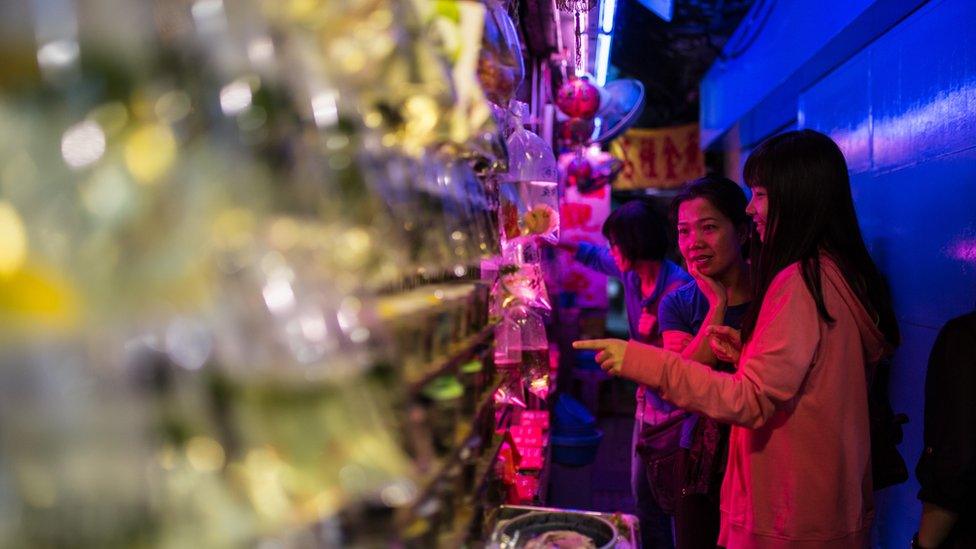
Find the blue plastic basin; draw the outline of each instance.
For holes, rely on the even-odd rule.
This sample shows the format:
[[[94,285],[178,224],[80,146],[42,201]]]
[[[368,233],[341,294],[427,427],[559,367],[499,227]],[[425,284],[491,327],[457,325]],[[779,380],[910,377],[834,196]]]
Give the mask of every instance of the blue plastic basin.
[[[597,428],[593,434],[582,436],[561,436],[554,434],[551,437],[553,461],[562,465],[575,466],[589,465],[595,461],[598,448],[604,433]]]

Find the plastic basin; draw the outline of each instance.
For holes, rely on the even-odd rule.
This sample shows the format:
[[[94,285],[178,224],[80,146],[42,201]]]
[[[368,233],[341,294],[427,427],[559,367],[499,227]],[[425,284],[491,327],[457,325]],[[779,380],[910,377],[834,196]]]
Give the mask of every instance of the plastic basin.
[[[554,433],[551,437],[553,461],[562,465],[575,466],[582,466],[591,464],[595,460],[598,448],[604,432],[596,428],[592,434],[576,436],[562,436]]]

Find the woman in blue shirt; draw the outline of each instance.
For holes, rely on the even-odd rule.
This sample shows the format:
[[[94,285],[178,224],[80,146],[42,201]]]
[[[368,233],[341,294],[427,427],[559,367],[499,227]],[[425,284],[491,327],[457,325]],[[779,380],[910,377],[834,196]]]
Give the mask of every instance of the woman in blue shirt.
[[[729,179],[718,176],[709,176],[690,182],[672,202],[671,216],[677,227],[678,247],[694,280],[671,293],[662,300],[658,314],[665,348],[719,370],[731,371],[734,365],[719,360],[711,349],[705,328],[711,326],[740,327],[751,297],[748,267],[742,250],[752,234],[752,223],[745,211],[747,203],[743,190]],[[683,423],[676,485],[670,488],[675,492],[675,532],[678,549],[716,547],[719,530],[719,493],[726,463],[729,427],[702,416],[692,415]]]
[[[666,218],[657,212],[649,201],[638,199],[626,203],[612,212],[601,229],[611,246],[606,247],[585,243],[560,243],[560,247],[574,253],[575,259],[593,270],[618,278],[622,283],[631,339],[659,346],[663,345],[658,313],[660,302],[673,290],[692,281],[691,276],[664,256],[671,245]],[[640,385],[637,391],[637,406],[632,456],[631,483],[641,527],[642,547],[653,549],[669,549],[673,547],[670,502],[660,502],[652,491],[646,461],[648,454],[644,452],[645,460],[636,454],[637,443],[642,432],[654,432],[662,427],[682,420],[687,414],[659,397],[655,392]],[[676,441],[655,447],[651,454],[671,455],[678,450]],[[657,473],[671,483],[676,480],[670,470]]]

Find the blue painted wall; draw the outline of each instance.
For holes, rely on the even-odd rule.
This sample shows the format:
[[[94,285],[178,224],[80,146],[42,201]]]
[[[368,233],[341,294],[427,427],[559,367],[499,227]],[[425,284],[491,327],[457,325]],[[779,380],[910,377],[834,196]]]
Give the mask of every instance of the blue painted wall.
[[[811,38],[818,20],[810,20],[811,29],[796,35],[821,47],[799,49],[809,58],[799,61],[783,55],[770,59],[771,64],[792,62],[792,73],[784,82],[770,84],[786,70],[782,67],[770,67],[745,96],[759,98],[756,103],[735,109],[722,106],[729,96],[742,91],[722,89],[733,84],[749,86],[745,79],[722,76],[713,68],[708,93],[703,86],[703,120],[712,113],[713,130],[721,132],[710,141],[711,148],[728,150],[733,158],[741,158],[758,140],[792,125],[820,130],[833,136],[848,157],[858,215],[871,251],[891,284],[904,341],[896,356],[891,392],[895,407],[911,416],[901,451],[913,469],[922,448],[923,385],[928,354],[938,329],[947,320],[976,308],[976,25],[976,3],[972,0],[937,0],[916,3],[879,0],[867,6],[855,1],[860,11],[844,29],[824,28],[818,39]],[[876,547],[905,547],[916,526],[921,507],[916,498],[918,487],[913,475],[909,482],[879,493],[875,537]],[[778,2],[779,18],[794,21],[805,12],[800,2]],[[776,32],[779,48],[791,48],[790,41]],[[730,171],[742,165],[740,161],[727,163]],[[744,74],[756,70],[743,65]],[[728,175],[741,178],[741,172]]]
[[[723,57],[711,67],[701,83],[701,95],[708,99],[702,103],[701,123],[703,144],[707,145],[760,103],[766,95],[785,81],[871,4],[873,0],[843,0],[830,3],[812,2],[756,0],[753,8],[730,39]]]
[[[926,0],[843,0],[826,3],[795,0],[756,0],[752,10],[727,44],[722,56],[710,69],[701,83],[701,141],[706,148],[714,147],[731,130],[736,129],[743,144],[754,145],[764,137],[789,125],[796,119],[796,96],[850,57],[865,48],[924,4]]]

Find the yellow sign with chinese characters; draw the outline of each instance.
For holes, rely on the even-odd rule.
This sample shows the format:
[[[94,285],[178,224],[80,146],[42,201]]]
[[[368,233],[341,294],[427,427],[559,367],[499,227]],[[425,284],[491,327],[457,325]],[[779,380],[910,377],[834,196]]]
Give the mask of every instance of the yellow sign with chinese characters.
[[[614,190],[622,190],[652,188],[664,189],[675,188],[688,181],[705,175],[704,156],[699,146],[699,128],[697,124],[653,129],[631,129],[611,143],[611,153],[623,163],[623,168],[613,184]]]

